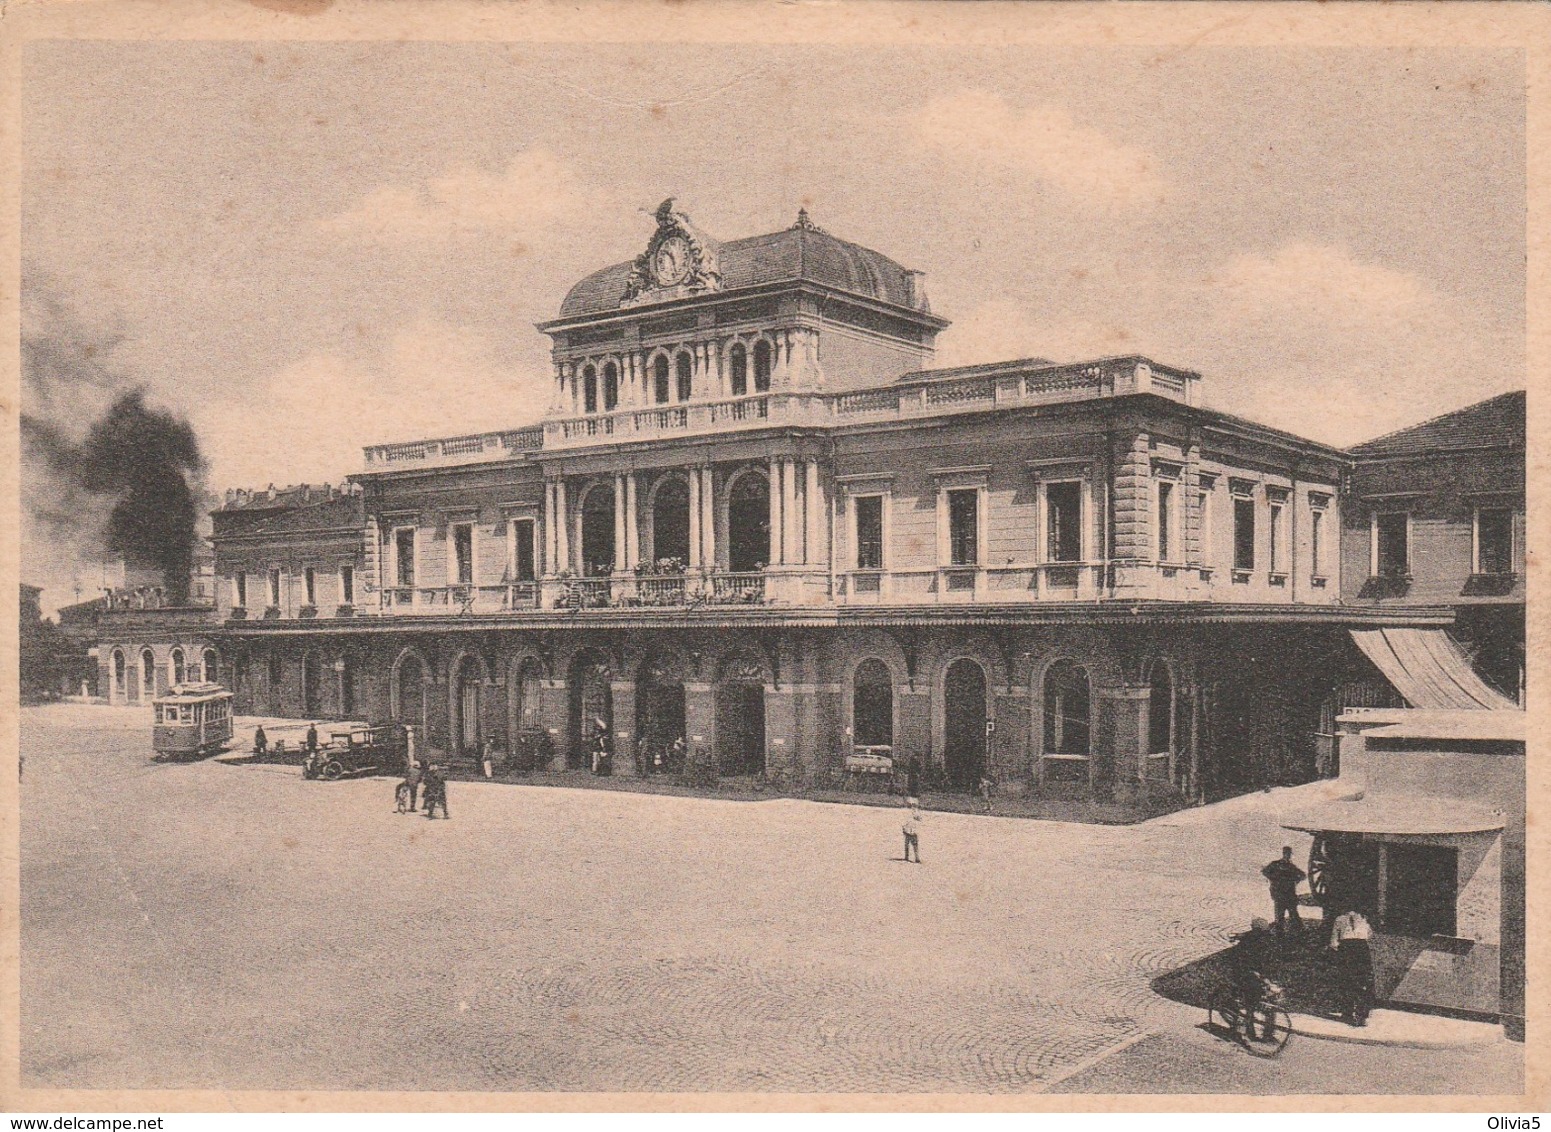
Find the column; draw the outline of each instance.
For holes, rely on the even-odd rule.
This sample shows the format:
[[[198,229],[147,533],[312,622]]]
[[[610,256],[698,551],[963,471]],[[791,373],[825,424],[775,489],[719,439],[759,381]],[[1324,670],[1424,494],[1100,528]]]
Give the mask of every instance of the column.
[[[688,564],[689,570],[699,570],[701,566],[702,536],[701,529],[701,501],[700,496],[701,482],[698,468],[690,468],[688,474],[689,547]]]
[[[697,470],[701,481],[700,495],[701,509],[700,529],[702,542],[701,560],[704,568],[711,571],[715,571],[717,559],[715,521],[714,476],[711,466],[703,466]]]
[[[544,528],[544,559],[541,570],[543,574],[552,575],[558,572],[556,488],[556,481],[546,479],[543,522]]]
[[[771,457],[769,467],[769,498],[770,514],[769,521],[770,565],[778,565],[782,560],[782,524],[783,520],[782,501],[782,462],[778,457]]]
[[[729,395],[726,384],[723,349],[723,343],[719,340],[708,343],[708,355],[712,370],[712,388],[717,399],[724,399]]]
[[[796,462],[789,459],[783,459],[782,484],[783,547],[782,564],[798,564],[802,557],[801,538],[797,521],[796,490]]]
[[[625,474],[624,481],[625,513],[625,545],[626,549],[625,570],[634,570],[640,562],[637,474],[633,471]]]
[[[556,538],[556,551],[557,573],[571,569],[569,518],[569,509],[565,481],[561,479],[555,482]]]
[[[807,460],[806,465],[805,496],[804,495],[806,528],[805,533],[805,561],[810,564],[815,564],[820,560],[819,551],[821,540],[819,523],[822,515],[821,507],[818,463],[814,460]]]
[[[778,330],[771,333],[773,342],[771,384],[772,391],[786,388],[788,381],[787,365],[788,361],[786,332]]]
[[[613,567],[616,574],[621,575],[627,571],[627,526],[624,476],[617,473],[614,478],[614,560]]]

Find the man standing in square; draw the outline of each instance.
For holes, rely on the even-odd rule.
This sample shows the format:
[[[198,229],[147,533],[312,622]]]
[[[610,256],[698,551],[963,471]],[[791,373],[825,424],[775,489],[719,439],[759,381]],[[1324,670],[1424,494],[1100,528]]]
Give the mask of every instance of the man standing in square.
[[[1295,931],[1301,932],[1303,926],[1298,909],[1299,901],[1297,886],[1305,877],[1305,872],[1292,862],[1292,848],[1284,845],[1281,858],[1273,861],[1263,868],[1262,873],[1268,880],[1275,911],[1275,922],[1277,934],[1284,937],[1286,931],[1284,919],[1290,919]]]

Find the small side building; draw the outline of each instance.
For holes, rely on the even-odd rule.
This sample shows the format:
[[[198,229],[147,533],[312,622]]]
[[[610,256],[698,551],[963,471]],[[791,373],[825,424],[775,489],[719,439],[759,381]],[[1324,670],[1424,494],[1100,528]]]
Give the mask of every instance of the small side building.
[[[1433,711],[1377,708],[1348,711],[1341,716],[1341,783],[1351,785],[1348,798],[1287,819],[1284,827],[1313,835],[1309,884],[1329,917],[1354,907],[1372,922],[1378,999],[1393,1005],[1499,1019],[1510,1038],[1524,1040],[1526,716],[1521,710]]]

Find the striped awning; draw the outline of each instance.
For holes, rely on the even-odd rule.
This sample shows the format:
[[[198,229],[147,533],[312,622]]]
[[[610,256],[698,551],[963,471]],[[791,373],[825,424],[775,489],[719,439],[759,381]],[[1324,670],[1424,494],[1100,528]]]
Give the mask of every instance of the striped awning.
[[[1515,710],[1518,705],[1487,685],[1476,672],[1457,644],[1443,630],[1408,628],[1351,629],[1352,638],[1412,708],[1431,710]]]

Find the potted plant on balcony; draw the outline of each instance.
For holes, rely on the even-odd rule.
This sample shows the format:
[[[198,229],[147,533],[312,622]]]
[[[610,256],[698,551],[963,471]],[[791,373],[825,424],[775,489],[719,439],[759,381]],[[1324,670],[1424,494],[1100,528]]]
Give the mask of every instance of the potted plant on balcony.
[[[245,607],[232,607],[229,612],[229,619],[234,620],[245,620],[248,616],[248,609]]]
[[[318,611],[316,605],[303,605],[299,611],[299,617],[303,619],[313,619],[317,617]]]

